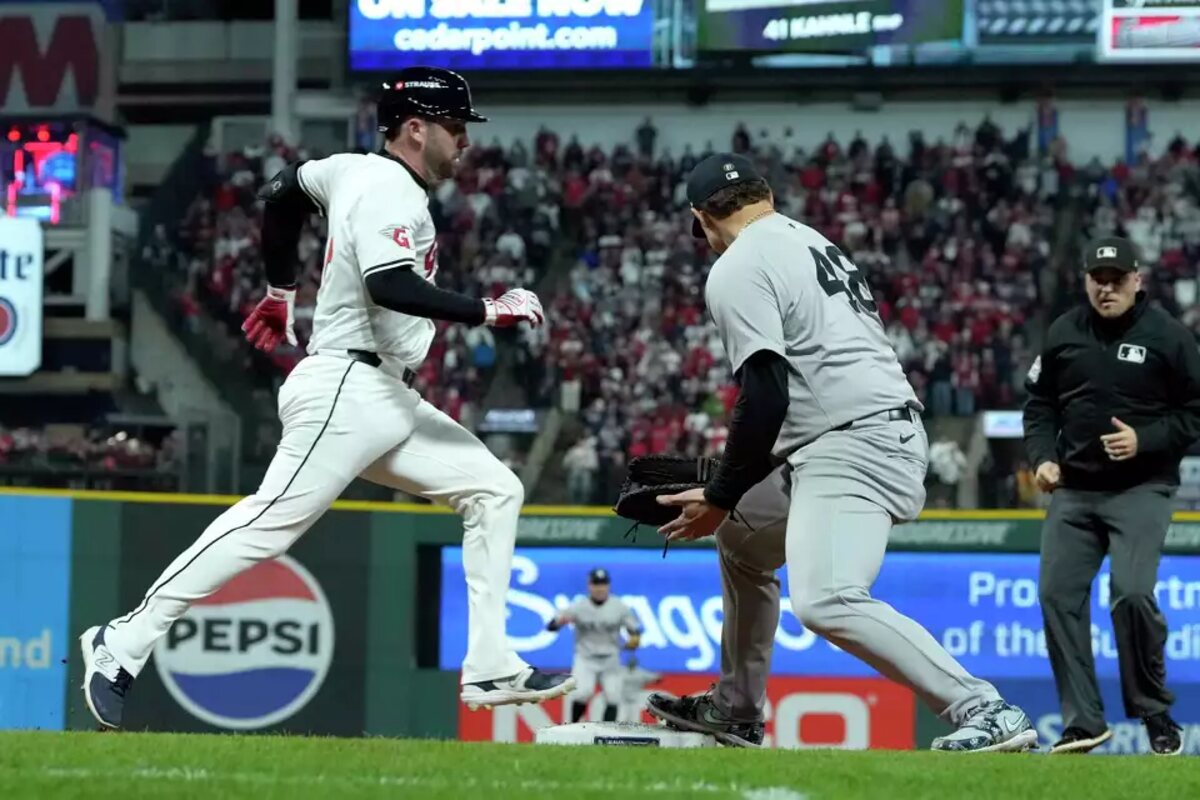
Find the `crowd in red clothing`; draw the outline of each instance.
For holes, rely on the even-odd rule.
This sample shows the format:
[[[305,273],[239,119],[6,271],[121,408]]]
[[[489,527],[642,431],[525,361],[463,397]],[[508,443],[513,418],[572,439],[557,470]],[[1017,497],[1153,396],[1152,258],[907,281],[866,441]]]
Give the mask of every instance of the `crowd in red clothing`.
[[[932,415],[972,415],[978,408],[1012,406],[1028,359],[1022,327],[1039,303],[1039,275],[1048,262],[1054,214],[1049,201],[1057,193],[1062,164],[1030,154],[1027,131],[1008,139],[986,120],[973,130],[961,125],[950,141],[928,142],[914,133],[903,156],[886,140],[871,145],[858,136],[846,145],[831,137],[809,150],[737,127],[731,149],[752,157],[773,188],[778,211],[822,230],[867,275],[884,326],[917,393]],[[692,238],[684,191],[686,175],[703,153],[654,153],[639,130],[637,149],[620,145],[609,154],[571,142],[562,150],[555,135],[543,131],[535,151],[542,162],[564,173],[563,230],[577,250],[575,262],[562,289],[547,299],[548,328],[525,335],[525,368],[537,402],[578,407],[601,461],[600,475],[627,456],[661,452],[712,453],[721,450],[736,390],[715,331],[706,319],[702,290],[711,255],[705,244]]]
[[[1181,136],[1175,136],[1160,157],[1154,158],[1142,152],[1132,165],[1119,162],[1108,168],[1096,161],[1080,170],[1088,188],[1087,212],[1078,245],[1082,246],[1086,238],[1118,235],[1128,237],[1136,247],[1141,265],[1146,268],[1144,285],[1150,297],[1200,334],[1200,159],[1200,144],[1193,145]],[[1081,292],[1079,270],[1071,270],[1067,276],[1071,296]]]
[[[177,309],[193,325],[203,310],[226,323],[232,337],[238,337],[241,324],[265,291],[259,248],[261,204],[256,195],[261,183],[291,161],[315,156],[274,138],[263,148],[250,148],[214,160],[212,186],[196,197],[174,233],[160,226],[146,248],[146,260],[153,269],[178,270],[182,277],[174,295]],[[499,294],[511,287],[530,284],[549,253],[557,218],[538,207],[540,187],[500,156],[498,148],[477,148],[455,180],[435,189],[431,204],[439,232],[439,285],[479,296]],[[488,329],[442,325],[414,385],[428,400],[460,420],[468,403],[478,402],[496,357],[496,342]],[[324,219],[314,213],[303,229],[298,249],[300,267],[296,304],[297,347],[283,345],[267,357],[243,346],[246,367],[282,378],[304,357],[323,266]]]
[[[179,432],[173,429],[169,434],[150,437],[124,431],[80,425],[49,425],[38,428],[0,428],[0,484],[25,485],[27,479],[36,478],[36,485],[48,485],[57,473],[61,476],[60,485],[87,488],[131,488],[120,483],[121,476],[133,476],[133,487],[138,487],[145,473],[156,472],[158,484],[165,478],[173,480],[178,467]]]
[[[549,319],[545,329],[521,332],[518,365],[532,405],[560,404],[579,413],[603,460],[654,452],[714,453],[721,449],[736,388],[703,305],[703,283],[711,256],[705,243],[691,237],[684,188],[687,172],[706,153],[687,150],[677,155],[656,148],[654,126],[647,120],[628,144],[607,150],[541,130],[531,145],[475,145],[455,180],[434,188],[430,201],[439,233],[439,285],[480,296],[528,286],[555,263],[542,295]],[[949,140],[930,142],[913,133],[903,149],[888,141],[826,139],[811,146],[737,126],[730,147],[754,159],[773,189],[779,211],[822,230],[868,276],[883,324],[912,383],[931,415],[970,415],[980,408],[1013,405],[1028,356],[1022,327],[1039,302],[1039,275],[1048,263],[1052,208],[1063,164],[1030,152],[1027,131],[1008,138],[986,119],[974,129],[962,125]],[[228,320],[232,336],[262,292],[258,247],[258,185],[291,159],[313,156],[275,139],[263,147],[220,159],[212,189],[196,199],[177,232],[159,231],[147,251],[151,260],[179,260],[186,277],[177,299],[186,315],[205,309]],[[419,388],[428,399],[457,415],[461,403],[476,401],[496,355],[490,331],[446,326],[420,373]],[[297,325],[302,348],[283,348],[271,357],[283,374],[303,355],[322,264],[323,221],[314,214],[301,239]]]

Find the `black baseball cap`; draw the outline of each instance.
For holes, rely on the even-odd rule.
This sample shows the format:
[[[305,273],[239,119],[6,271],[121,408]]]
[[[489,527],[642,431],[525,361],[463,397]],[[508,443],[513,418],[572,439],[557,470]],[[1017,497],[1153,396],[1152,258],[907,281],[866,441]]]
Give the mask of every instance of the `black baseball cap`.
[[[395,124],[411,116],[459,120],[473,122],[485,122],[489,119],[474,110],[469,86],[465,78],[453,71],[435,67],[418,66],[404,69],[392,80],[383,83],[377,107],[377,120],[379,132],[384,133]]]
[[[764,180],[751,161],[743,156],[729,153],[717,153],[709,156],[698,163],[689,175],[687,183],[687,200],[694,207],[700,205],[721,189],[738,184]],[[698,220],[693,219],[692,232],[696,238],[706,238]]]
[[[590,571],[588,577],[589,584],[609,584],[610,580],[609,573],[603,568],[595,568]]]
[[[1115,269],[1125,272],[1131,272],[1137,270],[1139,265],[1134,245],[1130,240],[1118,237],[1105,237],[1090,242],[1086,247],[1084,258],[1084,272],[1090,272],[1100,269],[1108,268]]]

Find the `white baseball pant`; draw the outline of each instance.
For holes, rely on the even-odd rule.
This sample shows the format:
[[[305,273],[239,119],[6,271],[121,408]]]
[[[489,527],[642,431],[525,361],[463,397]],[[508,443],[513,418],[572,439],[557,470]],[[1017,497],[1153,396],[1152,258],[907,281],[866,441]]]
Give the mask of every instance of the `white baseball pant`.
[[[463,558],[468,592],[468,647],[461,674],[464,684],[516,675],[528,665],[508,647],[506,636],[506,600],[519,515],[524,497],[521,481],[475,437],[386,370],[329,354],[306,357],[291,373],[280,390],[278,404],[284,436],[257,492],[237,503],[212,522],[197,541],[168,566],[133,612],[112,621],[105,641],[121,665],[136,677],[158,641],[195,601],[208,596],[246,568],[285,553],[327,509],[356,476],[448,505],[464,518]]]

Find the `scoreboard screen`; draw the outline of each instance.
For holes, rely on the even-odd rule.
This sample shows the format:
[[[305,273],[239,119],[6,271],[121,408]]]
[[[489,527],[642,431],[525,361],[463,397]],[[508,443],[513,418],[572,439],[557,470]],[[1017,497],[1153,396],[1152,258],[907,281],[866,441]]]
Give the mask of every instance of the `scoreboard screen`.
[[[704,0],[699,22],[698,49],[702,52],[737,52],[858,53],[879,46],[928,44],[938,42],[961,42],[963,35],[963,0],[843,0],[837,3],[826,0]]]
[[[1099,59],[1110,61],[1200,61],[1200,3],[1195,0],[1106,0],[1102,23],[1099,28],[1097,46]]]

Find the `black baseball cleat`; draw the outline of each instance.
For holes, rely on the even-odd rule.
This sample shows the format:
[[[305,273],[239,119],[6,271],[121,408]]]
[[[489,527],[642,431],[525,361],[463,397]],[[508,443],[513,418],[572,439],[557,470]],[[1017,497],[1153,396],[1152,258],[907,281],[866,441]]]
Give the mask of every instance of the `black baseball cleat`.
[[[460,697],[470,710],[504,705],[537,704],[569,693],[576,688],[576,680],[569,673],[547,673],[532,667],[527,667],[519,673],[502,678],[463,684]]]
[[[103,728],[117,729],[121,727],[126,698],[134,678],[118,662],[106,645],[104,636],[105,626],[99,626],[88,629],[79,639],[85,668],[84,680],[82,687],[88,709]]]
[[[1061,738],[1051,746],[1049,752],[1053,754],[1081,754],[1089,752],[1110,739],[1113,734],[1111,729],[1107,728],[1099,734],[1093,734],[1079,727],[1072,726],[1065,729]]]
[[[1165,711],[1161,713],[1144,717],[1143,720],[1152,751],[1155,755],[1164,756],[1175,756],[1181,754],[1183,749],[1182,729]]]
[[[712,700],[711,692],[679,698],[665,693],[651,693],[647,700],[647,709],[650,714],[674,729],[710,734],[719,742],[730,747],[755,748],[762,747],[764,736],[764,725],[760,722],[738,722],[728,718],[718,710]]]

